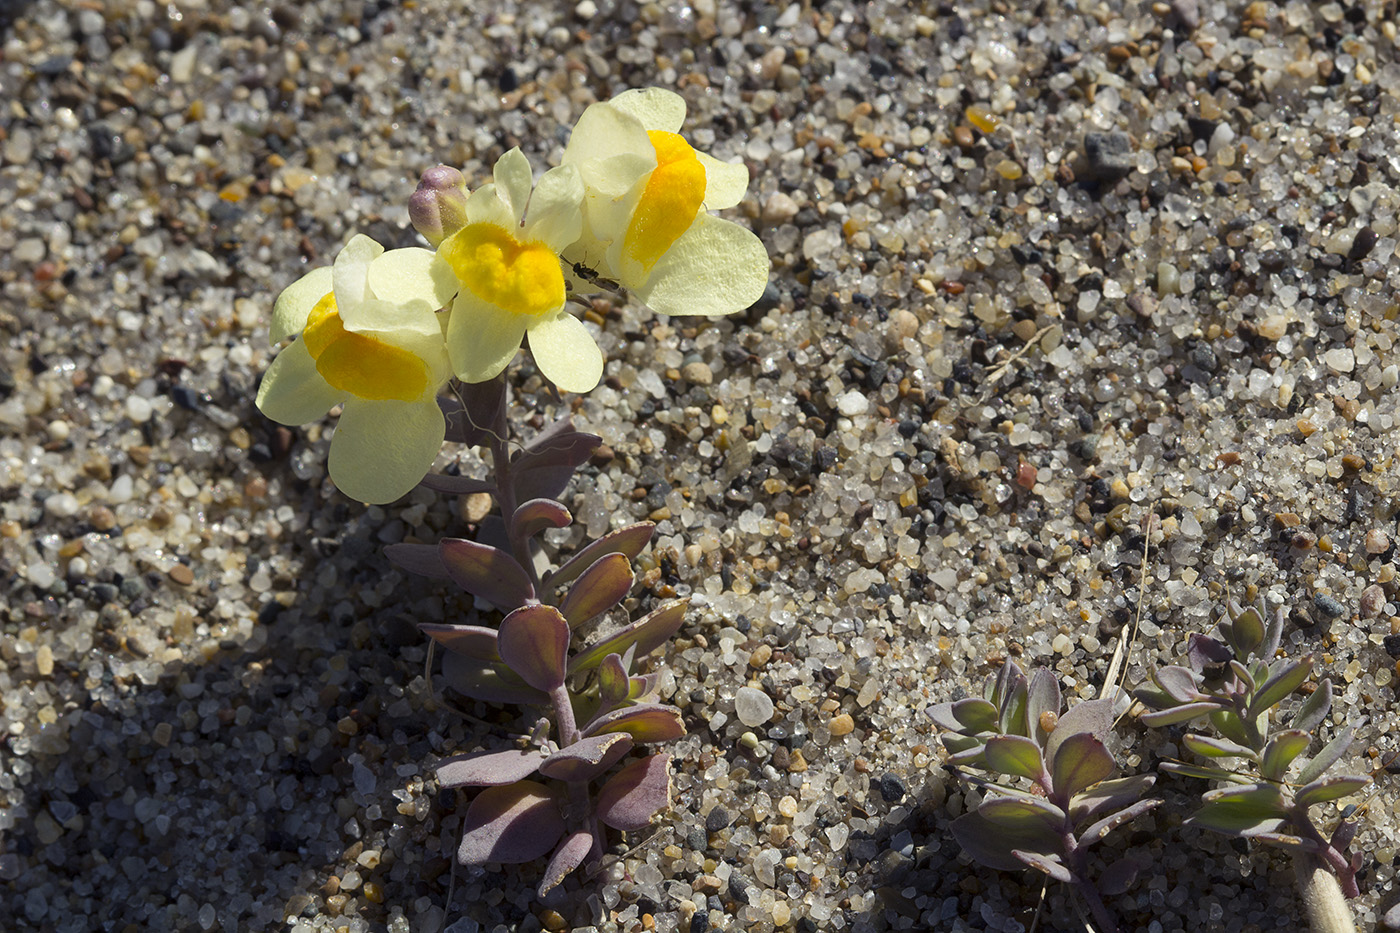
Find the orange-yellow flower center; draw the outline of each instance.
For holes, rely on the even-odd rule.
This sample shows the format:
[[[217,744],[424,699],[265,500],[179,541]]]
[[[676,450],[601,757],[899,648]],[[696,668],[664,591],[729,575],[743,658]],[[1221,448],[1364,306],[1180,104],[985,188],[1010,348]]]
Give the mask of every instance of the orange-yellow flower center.
[[[679,134],[651,130],[648,134],[657,156],[657,166],[650,176],[624,236],[622,251],[625,256],[648,272],[681,235],[692,225],[702,205],[706,187],[706,174],[693,149]]]
[[[322,377],[333,387],[362,399],[412,401],[420,399],[428,388],[429,376],[427,364],[414,353],[367,335],[348,331],[344,328],[333,293],[327,293],[312,309],[301,337]]]
[[[461,283],[483,301],[519,315],[538,316],[560,309],[566,298],[564,279],[558,255],[543,242],[520,243],[502,226],[488,223],[475,223],[462,228],[440,246],[440,255],[450,266]]]

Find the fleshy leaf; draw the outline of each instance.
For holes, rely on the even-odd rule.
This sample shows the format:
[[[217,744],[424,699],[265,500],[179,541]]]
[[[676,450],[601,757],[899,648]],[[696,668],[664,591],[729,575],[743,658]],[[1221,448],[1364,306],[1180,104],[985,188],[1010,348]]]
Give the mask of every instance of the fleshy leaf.
[[[572,522],[572,516],[568,509],[560,503],[552,499],[533,499],[522,504],[515,512],[514,519],[516,533],[521,540],[525,540],[548,528],[564,528]]]
[[[609,654],[598,667],[599,683],[599,711],[610,711],[627,699],[629,688],[629,678],[620,656],[616,654]]]
[[[1256,717],[1276,704],[1293,692],[1307,679],[1312,667],[1312,659],[1310,655],[1296,661],[1287,663],[1259,687],[1251,699],[1246,716]]]
[[[956,723],[957,731],[970,733],[991,732],[998,732],[998,711],[996,706],[984,699],[971,697],[948,704],[949,714]]]
[[[1296,792],[1295,803],[1304,807],[1344,797],[1356,792],[1370,783],[1370,778],[1358,775],[1340,775],[1313,781]]]
[[[678,738],[685,734],[685,727],[679,710],[673,707],[657,704],[644,704],[627,707],[604,714],[594,720],[585,731],[588,736],[595,736],[623,732],[629,733],[635,741],[642,743],[659,743]]]
[[[1009,689],[1003,695],[998,714],[998,731],[1005,734],[1029,736],[1030,732],[1027,716],[1028,704],[1028,684],[1024,676],[1011,682]]]
[[[1204,673],[1207,669],[1227,664],[1234,657],[1230,648],[1219,640],[1194,632],[1188,639],[1187,659],[1193,670]]]
[[[1234,615],[1232,622],[1232,643],[1238,657],[1244,658],[1253,655],[1265,640],[1265,628],[1262,617],[1257,609],[1251,607]]]
[[[1305,699],[1296,712],[1291,723],[1292,728],[1312,733],[1325,721],[1333,699],[1333,690],[1329,679],[1324,679],[1318,684],[1317,689]]]
[[[1281,604],[1276,610],[1266,629],[1265,639],[1259,650],[1259,656],[1266,659],[1273,657],[1280,646],[1286,618],[1285,608]]]
[[[1116,763],[1101,739],[1091,733],[1083,732],[1066,737],[1058,746],[1052,764],[1053,784],[1056,798],[1066,802],[1074,795],[1099,782],[1111,777],[1116,772]]]
[[[542,898],[561,883],[567,875],[579,867],[592,849],[594,839],[592,833],[585,831],[578,831],[568,835],[555,851],[546,867],[537,890],[538,896]]]
[[[1267,780],[1282,780],[1292,762],[1311,744],[1311,735],[1300,730],[1291,730],[1278,733],[1271,737],[1263,752],[1260,762],[1260,773]]]
[[[1188,721],[1210,713],[1220,708],[1219,704],[1213,701],[1200,702],[1184,704],[1173,708],[1141,714],[1140,720],[1144,725],[1154,728],[1159,728]]]
[[[1012,735],[1002,735],[990,738],[985,745],[985,760],[988,768],[1005,774],[1028,778],[1039,783],[1043,778],[1045,773],[1040,747],[1030,738]]]
[[[596,813],[599,819],[609,826],[625,832],[636,831],[646,827],[653,815],[669,807],[671,787],[669,754],[657,754],[631,762],[606,783],[599,791],[596,802]]]
[[[1012,851],[1013,856],[1028,866],[1044,873],[1053,880],[1063,883],[1070,883],[1073,879],[1073,875],[1068,869],[1056,856],[1046,856],[1020,849]]]
[[[1071,800],[1069,810],[1071,818],[1077,823],[1104,811],[1121,807],[1138,800],[1154,785],[1156,776],[1152,774],[1144,774],[1103,781],[1076,795]]]
[[[1253,784],[1241,787],[1229,787],[1209,791],[1203,795],[1203,805],[1186,823],[1230,835],[1246,836],[1261,832],[1275,832],[1286,823],[1289,815],[1277,785]]]
[[[576,627],[611,609],[623,599],[631,589],[634,579],[630,560],[620,552],[602,556],[579,576],[560,604],[560,610],[571,627]]]
[[[1242,757],[1252,761],[1257,760],[1256,754],[1249,748],[1223,738],[1193,734],[1187,734],[1182,737],[1183,744],[1189,749],[1200,756],[1210,758],[1219,758]]]
[[[565,825],[556,794],[545,785],[534,781],[524,780],[507,786],[487,788],[474,798],[467,812],[464,832],[458,851],[458,860],[465,865],[477,865],[489,862],[516,863],[531,861],[549,852],[564,833]]]
[[[1298,784],[1308,784],[1320,778],[1324,772],[1334,764],[1346,753],[1353,741],[1354,731],[1351,727],[1347,727],[1330,741],[1322,750],[1303,767],[1297,777]]]
[[[1217,780],[1241,784],[1251,783],[1250,779],[1246,776],[1220,768],[1187,764],[1180,762],[1167,761],[1159,763],[1159,770],[1190,777],[1208,780]]]
[[[441,558],[454,582],[469,593],[485,600],[503,611],[511,611],[535,596],[527,572],[511,555],[500,549],[459,538],[443,538],[439,544]]]
[[[448,650],[468,657],[490,662],[499,661],[500,657],[497,646],[497,630],[479,626],[464,626],[433,623],[420,623],[419,628],[436,642]]]
[[[1063,837],[1039,821],[1030,821],[1018,829],[996,824],[986,819],[979,810],[964,815],[954,820],[950,828],[959,845],[976,861],[991,868],[1014,871],[1025,867],[1025,863],[1014,855],[1015,850],[1048,854],[1060,852]]]
[[[631,676],[628,681],[628,690],[627,699],[640,703],[653,702],[658,695],[659,673],[654,672],[649,674]]]
[[[539,705],[548,702],[547,695],[513,678],[509,673],[487,662],[455,653],[446,653],[442,663],[442,673],[447,682],[454,690],[470,698],[496,703],[529,704]]]
[[[440,556],[438,545],[403,543],[395,543],[387,546],[384,550],[385,556],[396,566],[409,572],[440,579],[447,579],[450,575]]]
[[[1089,826],[1080,834],[1080,846],[1087,846],[1095,843],[1112,831],[1163,803],[1160,799],[1140,800],[1121,810],[1107,815]]]
[[[569,674],[595,667],[609,654],[625,654],[629,647],[635,646],[635,657],[643,657],[660,647],[680,629],[688,604],[687,599],[666,604],[634,623],[595,643],[573,658],[569,665]]]
[[[1098,887],[1101,893],[1108,896],[1116,896],[1125,892],[1131,887],[1142,867],[1139,862],[1129,856],[1108,865],[1100,875],[1098,879]]]
[[[1239,745],[1252,748],[1251,742],[1252,738],[1246,731],[1234,708],[1218,708],[1207,715],[1208,720],[1220,735]],[[1264,724],[1260,724],[1261,732]]]
[[[552,588],[565,584],[575,579],[596,561],[609,554],[620,553],[633,561],[646,547],[654,534],[655,524],[651,522],[643,522],[623,528],[605,535],[581,549],[553,573],[546,577],[545,586]]]
[[[508,749],[510,750],[480,752],[453,756],[440,761],[436,770],[439,785],[444,788],[464,786],[495,786],[511,784],[528,777],[536,771],[545,759],[537,749]]]
[[[1062,697],[1055,674],[1045,668],[1038,668],[1030,678],[1027,699],[1027,716],[1030,726],[1031,736],[1039,745],[1043,746],[1050,733],[1042,727],[1042,717],[1046,712],[1058,717],[1062,701]]]
[[[984,698],[988,700],[1000,709],[1018,686],[1025,686],[1026,678],[1020,667],[1012,660],[1008,658],[990,681],[990,691],[984,691]]]
[[[1113,722],[1113,701],[1108,698],[1081,702],[1071,707],[1060,717],[1056,728],[1047,740],[1044,753],[1047,762],[1055,762],[1059,746],[1072,735],[1087,733],[1104,740],[1111,730]]]
[[[635,744],[628,733],[609,733],[603,735],[586,738],[553,753],[539,767],[539,772],[544,776],[568,782],[580,782],[592,780],[600,776],[630,751]]]
[[[1195,674],[1188,669],[1178,666],[1168,666],[1159,670],[1153,675],[1153,679],[1162,690],[1177,703],[1191,703],[1200,699],[1199,683]]]
[[[484,492],[496,497],[499,493],[494,485],[486,481],[474,479],[468,477],[443,474],[427,473],[420,482],[419,486],[438,492],[455,495],[467,495]]]
[[[550,692],[562,685],[565,679],[570,630],[562,615],[553,606],[533,605],[519,608],[507,615],[501,623],[497,642],[502,661],[528,684],[541,691]]]
[[[517,500],[522,501],[538,498],[554,499],[564,490],[577,467],[586,462],[602,441],[599,436],[578,431],[572,427],[571,419],[565,418],[548,427],[526,444],[523,451],[513,459],[511,467]]]
[[[1063,831],[1066,820],[1065,812],[1046,799],[1035,797],[989,796],[978,806],[977,812],[993,824],[1013,829],[1031,825],[1042,826],[1058,832]]]

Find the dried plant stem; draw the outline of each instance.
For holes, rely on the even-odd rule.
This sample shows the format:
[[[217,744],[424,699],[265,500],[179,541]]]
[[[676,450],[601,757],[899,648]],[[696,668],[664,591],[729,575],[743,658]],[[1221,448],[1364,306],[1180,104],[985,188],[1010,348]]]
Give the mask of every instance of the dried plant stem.
[[[1313,933],[1355,933],[1356,929],[1353,918],[1338,880],[1315,854],[1309,853],[1299,853],[1294,856],[1294,866],[1299,893],[1304,903]]]

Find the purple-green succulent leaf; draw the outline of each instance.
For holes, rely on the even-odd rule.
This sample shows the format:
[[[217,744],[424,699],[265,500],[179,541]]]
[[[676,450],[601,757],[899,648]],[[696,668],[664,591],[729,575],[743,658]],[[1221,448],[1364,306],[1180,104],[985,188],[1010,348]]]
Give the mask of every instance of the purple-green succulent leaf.
[[[1182,744],[1198,755],[1208,758],[1232,758],[1239,757],[1254,761],[1258,760],[1257,754],[1250,748],[1220,737],[1189,733],[1182,736]]]
[[[447,579],[451,576],[441,558],[437,545],[402,543],[388,545],[384,550],[385,556],[396,566],[408,572],[439,579]]]
[[[1257,609],[1251,607],[1242,611],[1234,612],[1231,624],[1231,643],[1238,658],[1246,658],[1254,655],[1264,642],[1266,635],[1265,626],[1262,617]]]
[[[964,815],[954,820],[951,825],[953,835],[964,851],[981,864],[1000,870],[1016,870],[1024,868],[1025,864],[1013,854],[1017,850],[1047,854],[1059,853],[1063,844],[1063,835],[1049,828],[1041,821],[1028,821],[1016,828],[991,822],[979,810]]]
[[[632,586],[634,578],[630,560],[623,553],[613,553],[601,557],[579,576],[560,603],[561,611],[572,627],[576,627],[611,609],[626,597]]]
[[[1027,717],[1032,739],[1042,747],[1050,734],[1042,725],[1044,714],[1049,713],[1058,716],[1062,702],[1061,694],[1055,674],[1046,668],[1038,668],[1029,680],[1027,698]]]
[[[538,705],[546,703],[549,699],[546,694],[522,682],[511,672],[489,662],[455,653],[446,653],[442,662],[442,673],[449,686],[465,696],[487,702]]]
[[[1322,776],[1324,772],[1339,760],[1351,746],[1354,736],[1354,731],[1349,725],[1338,734],[1314,757],[1303,766],[1296,779],[1299,784],[1309,784]]]
[[[985,743],[972,739],[973,744],[965,748],[953,751],[949,741],[953,738],[965,738],[945,733],[943,737],[946,746],[952,753],[944,764],[951,767],[969,767],[974,766],[985,767]]]
[[[1069,708],[1058,720],[1056,727],[1047,740],[1044,751],[1045,761],[1053,763],[1060,745],[1072,735],[1090,734],[1104,741],[1108,736],[1114,722],[1113,700],[1105,698],[1081,702]]]
[[[990,738],[985,745],[985,760],[987,768],[1004,774],[1028,778],[1040,784],[1045,778],[1045,767],[1040,748],[1032,739],[1014,735],[1001,735]]]
[[[997,707],[985,699],[970,697],[946,705],[948,710],[947,714],[955,724],[954,729],[959,732],[970,734],[999,731]]]
[[[1222,641],[1194,632],[1188,639],[1187,659],[1192,669],[1200,673],[1208,668],[1227,664],[1234,657],[1231,649]]]
[[[1311,743],[1311,734],[1299,730],[1287,730],[1275,734],[1269,739],[1259,760],[1260,773],[1266,780],[1281,781],[1292,763]]]
[[[1028,703],[1028,682],[1023,676],[1013,682],[1008,692],[1004,694],[998,712],[997,731],[1007,735],[1029,736],[1030,729],[1027,717]]]
[[[441,558],[452,580],[465,591],[487,601],[503,611],[510,611],[533,599],[535,595],[526,570],[506,551],[464,539],[446,538],[439,542]]]
[[[501,659],[496,645],[498,636],[496,630],[480,626],[452,625],[436,623],[419,623],[419,628],[434,641],[450,652],[485,661],[495,662]]]
[[[1011,855],[1028,866],[1042,872],[1047,875],[1053,880],[1063,883],[1069,883],[1073,881],[1073,875],[1057,856],[1048,856],[1020,849],[1013,849]]]
[[[1139,861],[1131,857],[1126,857],[1109,864],[1100,874],[1097,880],[1097,886],[1100,893],[1106,896],[1116,896],[1124,893],[1132,886],[1143,866]]]
[[[974,748],[980,748],[984,746],[986,740],[979,736],[972,736],[954,732],[945,732],[940,735],[940,739],[950,754],[956,754]]]
[[[627,699],[638,703],[653,702],[659,694],[658,688],[661,674],[655,672],[642,675],[634,675],[629,677]]]
[[[496,422],[501,407],[505,401],[505,388],[503,376],[480,383],[458,383],[454,386],[452,395],[438,395],[438,401],[446,420],[446,441],[471,446],[486,446],[493,438],[492,427]]]
[[[1275,832],[1288,822],[1290,814],[1279,785],[1268,783],[1257,783],[1249,785],[1221,788],[1206,792],[1202,797],[1203,805],[1185,823],[1229,835],[1248,836],[1263,832]]]
[[[1325,721],[1333,699],[1333,690],[1330,679],[1324,678],[1317,687],[1299,706],[1290,723],[1292,728],[1312,733]]]
[[[569,674],[596,667],[607,655],[617,653],[625,657],[628,649],[635,645],[635,657],[643,657],[660,647],[681,628],[688,604],[687,599],[666,604],[634,623],[594,643],[572,659],[569,664]]]
[[[1103,781],[1073,796],[1070,801],[1069,808],[1070,817],[1076,824],[1107,810],[1119,808],[1140,799],[1155,784],[1156,776],[1152,774],[1141,774]]]
[[[462,476],[453,476],[445,474],[428,473],[418,484],[423,487],[433,491],[453,495],[468,495],[480,493],[486,493],[495,498],[499,492],[493,483]]]
[[[1218,780],[1238,784],[1247,784],[1252,783],[1251,779],[1244,775],[1218,768],[1171,761],[1164,761],[1159,764],[1159,770],[1188,777],[1209,780]]]
[[[961,778],[981,790],[986,794],[994,796],[1000,795],[1021,799],[1041,801],[1046,800],[1042,792],[1036,792],[1011,785],[1001,784],[975,773],[961,769],[955,769]]]
[[[489,862],[518,863],[531,861],[548,853],[564,833],[565,825],[557,793],[548,786],[534,781],[525,780],[509,785],[489,788],[476,795],[468,809],[463,836],[458,851],[458,861],[465,865],[479,865]]]
[[[1263,658],[1272,658],[1280,647],[1286,619],[1286,613],[1284,608],[1281,604],[1269,620],[1264,641],[1259,650],[1258,655]]]
[[[1200,701],[1202,702],[1189,703],[1167,709],[1142,714],[1139,719],[1143,724],[1152,728],[1160,728],[1185,722],[1208,714],[1221,708],[1218,702],[1212,701]]]
[[[1303,684],[1311,671],[1312,657],[1307,655],[1301,659],[1284,664],[1281,668],[1258,687],[1251,698],[1246,715],[1251,718],[1257,717],[1277,704]]]
[[[444,788],[464,786],[497,786],[515,783],[533,774],[545,759],[544,755],[536,749],[508,749],[510,750],[480,752],[453,756],[442,760],[437,766],[436,771],[439,785]]]
[[[513,459],[511,466],[516,496],[519,501],[541,498],[554,499],[564,490],[576,469],[587,461],[602,441],[599,436],[574,430],[570,418],[564,418],[548,427],[525,445],[524,450]]]
[[[1358,830],[1358,822],[1348,817],[1339,821],[1329,841],[1330,845],[1340,853],[1344,853],[1346,849],[1355,836]]]
[[[1209,713],[1208,718],[1211,724],[1220,735],[1244,747],[1253,747],[1251,738],[1239,716],[1234,708],[1218,708]]]
[[[539,771],[544,776],[568,782],[581,782],[593,780],[602,775],[633,748],[634,744],[631,736],[625,732],[606,734],[583,739],[554,752],[539,765]]]
[[[626,832],[637,831],[647,826],[652,816],[668,808],[671,794],[670,755],[656,754],[629,763],[599,790],[596,803],[596,812],[599,819],[610,827]]]
[[[585,735],[592,736],[621,732],[629,733],[637,743],[659,743],[678,738],[685,734],[685,728],[679,709],[659,704],[645,704],[626,707],[600,715],[586,727]]]
[[[1164,801],[1154,798],[1137,801],[1121,810],[1108,814],[1087,827],[1079,836],[1079,847],[1085,847],[1095,844],[1111,832],[1160,805]]]
[[[1323,850],[1312,840],[1307,839],[1288,833],[1271,831],[1251,832],[1248,837],[1256,842],[1287,848],[1292,848],[1311,853],[1317,853]]]
[[[570,834],[559,844],[548,862],[537,890],[538,896],[542,898],[550,891],[563,882],[564,878],[581,865],[592,849],[594,839],[591,832],[580,830]]]
[[[1154,673],[1153,679],[1160,689],[1176,704],[1184,704],[1199,701],[1204,697],[1199,689],[1200,683],[1198,675],[1189,669],[1181,666],[1167,666]]]
[[[598,666],[599,686],[599,713],[611,711],[627,700],[630,685],[628,675],[618,654],[609,654]]]
[[[526,683],[536,689],[547,693],[557,689],[565,680],[570,633],[570,629],[559,611],[553,607],[537,604],[519,608],[508,614],[501,622],[498,637],[498,648],[502,661]]]
[[[1055,798],[1066,803],[1075,795],[1096,784],[1113,776],[1118,771],[1112,754],[1108,751],[1102,739],[1090,733],[1084,732],[1068,736],[1058,745],[1051,766],[1052,780]]]
[[[1370,778],[1362,775],[1338,775],[1333,777],[1320,778],[1309,783],[1295,793],[1295,804],[1304,807],[1342,798],[1358,791],[1370,783]]]
[[[996,825],[1015,828],[1032,822],[1061,833],[1067,824],[1067,816],[1063,810],[1044,798],[1034,797],[987,796],[977,808],[977,812]]]
[[[540,498],[527,501],[517,508],[513,517],[514,530],[518,539],[523,541],[549,528],[564,528],[572,522],[572,515],[564,505],[552,499]]]
[[[1022,670],[1016,662],[1008,658],[996,674],[988,680],[988,688],[984,688],[984,698],[988,700],[995,706],[999,708],[1003,707],[1007,700],[1016,689],[1026,685],[1026,679]]]
[[[605,535],[582,548],[553,573],[546,576],[544,585],[551,589],[574,580],[600,558],[615,553],[624,555],[630,560],[635,559],[646,547],[654,534],[655,524],[651,522],[644,522],[625,527]]]

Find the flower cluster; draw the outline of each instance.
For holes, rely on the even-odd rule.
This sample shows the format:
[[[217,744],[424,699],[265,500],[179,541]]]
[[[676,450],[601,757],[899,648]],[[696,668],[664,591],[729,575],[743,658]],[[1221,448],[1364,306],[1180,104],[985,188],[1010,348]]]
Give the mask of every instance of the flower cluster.
[[[332,443],[329,468],[332,479],[345,494],[370,503],[390,502],[411,490],[431,468],[447,431],[436,397],[454,376],[466,384],[489,381],[506,369],[524,340],[541,373],[563,391],[590,392],[603,376],[603,356],[585,325],[570,310],[570,298],[609,283],[626,288],[659,314],[722,315],[745,309],[763,294],[769,269],[766,250],[753,232],[707,213],[738,204],[748,184],[747,169],[695,151],[679,134],[686,112],[682,97],[655,87],[629,91],[586,109],[575,127],[561,165],[536,178],[526,157],[516,148],[504,154],[494,166],[493,180],[470,192],[460,171],[441,165],[425,172],[408,205],[413,224],[435,249],[415,247],[388,250],[361,234],[350,239],[329,269],[316,269],[285,290],[275,306],[272,341],[298,336],[271,365],[256,402],[271,419],[291,426],[314,420],[339,403],[344,406]]]

